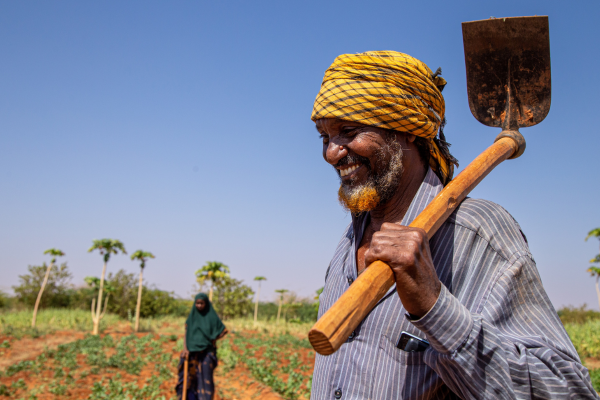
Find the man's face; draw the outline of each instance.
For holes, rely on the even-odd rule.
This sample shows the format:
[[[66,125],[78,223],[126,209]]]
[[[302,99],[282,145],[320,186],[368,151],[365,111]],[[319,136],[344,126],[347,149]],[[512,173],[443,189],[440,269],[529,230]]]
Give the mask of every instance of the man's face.
[[[206,302],[202,299],[198,299],[195,301],[195,305],[198,311],[201,312],[205,309],[206,305]]]
[[[395,193],[403,173],[402,154],[403,144],[407,142],[407,135],[400,133],[391,133],[387,130],[333,118],[316,120],[316,126],[323,140],[323,158],[336,169],[341,182],[339,193],[340,201],[345,208],[355,213],[371,210],[390,199]]]

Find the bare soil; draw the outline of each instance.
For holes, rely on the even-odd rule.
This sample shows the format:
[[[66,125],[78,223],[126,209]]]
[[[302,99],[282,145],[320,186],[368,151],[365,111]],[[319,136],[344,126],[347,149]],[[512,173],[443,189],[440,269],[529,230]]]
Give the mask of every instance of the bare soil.
[[[224,373],[222,369],[217,368],[215,375],[215,383],[218,399],[223,400],[252,400],[256,399],[265,400],[283,400],[284,398],[274,392],[269,387],[255,381],[249,370],[239,363],[233,370]]]
[[[245,400],[249,399],[272,400],[284,400],[268,387],[256,381],[246,367],[239,363],[233,370],[226,372],[221,368],[217,368],[215,372],[215,381],[217,392],[214,400]],[[0,371],[4,370],[9,366],[24,360],[33,360],[48,349],[54,349],[60,345],[84,338],[85,333],[76,331],[57,331],[35,339],[31,338],[16,339],[8,336],[0,336],[0,344],[6,339],[10,344],[10,348],[0,349]],[[85,354],[79,354],[77,358],[78,364],[77,373],[86,372],[90,374],[84,377],[78,377],[75,385],[70,387],[66,395],[56,395],[46,392],[37,395],[38,400],[53,400],[66,398],[73,399],[87,399],[91,393],[91,389],[96,382],[110,380],[119,372],[121,376],[120,380],[125,383],[134,382],[139,386],[143,386],[147,379],[156,374],[156,370],[152,364],[145,365],[139,375],[133,375],[120,371],[110,372],[103,370],[97,374],[91,374],[92,367],[87,364]],[[0,383],[8,387],[22,378],[29,389],[47,385],[54,379],[54,371],[47,369],[35,375],[32,371],[26,370],[9,377],[4,376],[0,377]],[[177,382],[176,372],[174,371],[174,378],[164,382],[161,386],[161,394],[168,399],[175,397],[174,388]],[[126,326],[120,326],[104,332],[101,336],[109,334],[116,340],[133,332]],[[176,347],[176,342],[168,342],[163,345],[172,355],[173,360],[179,360],[179,351]],[[15,398],[25,397],[27,391],[20,389],[14,393]],[[114,353],[114,349],[107,349],[107,357]],[[136,336],[143,336],[149,333],[137,333]]]
[[[10,348],[0,349],[0,370],[4,369],[20,361],[34,359],[43,352],[48,349],[55,349],[59,345],[80,339],[84,337],[84,333],[71,331],[61,331],[34,339],[32,338],[24,338],[17,340],[7,336],[0,335],[0,344],[6,339],[10,344]]]
[[[589,369],[596,369],[600,368],[600,359],[596,358],[588,358],[584,360],[584,365]]]

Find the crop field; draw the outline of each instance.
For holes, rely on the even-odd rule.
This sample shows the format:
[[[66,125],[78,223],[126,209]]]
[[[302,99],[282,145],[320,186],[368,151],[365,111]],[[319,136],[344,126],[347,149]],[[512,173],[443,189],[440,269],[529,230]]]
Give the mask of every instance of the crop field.
[[[23,399],[120,399],[175,399],[176,370],[183,341],[183,318],[167,317],[142,321],[143,332],[133,333],[130,321],[107,315],[103,321],[100,336],[89,335],[91,324],[89,314],[82,311],[66,310],[46,310],[40,313],[38,329],[29,328],[29,314],[16,312],[0,314],[0,398]],[[309,398],[314,360],[314,352],[305,336],[310,324],[277,324],[261,322],[255,327],[251,320],[233,319],[225,322],[231,333],[220,342],[218,351],[219,365],[215,374],[218,398],[224,400],[261,399],[282,399],[301,400]],[[600,389],[600,319],[579,323],[566,323],[565,327],[594,380],[596,391]]]
[[[40,313],[37,329],[29,328],[29,314],[25,313],[0,314],[0,400],[3,396],[14,399],[61,399],[65,398],[98,400],[103,399],[175,399],[174,387],[177,381],[176,372],[183,341],[184,318],[172,317],[142,321],[143,332],[133,334],[130,322],[112,316],[103,321],[100,335],[94,336],[88,333],[91,325],[88,313],[70,310],[51,310]],[[262,323],[256,327],[248,320],[229,320],[227,325],[231,333],[219,343],[218,355],[219,363],[215,376],[219,399],[309,399],[314,353],[303,333],[308,330],[308,326],[292,324],[288,326]]]

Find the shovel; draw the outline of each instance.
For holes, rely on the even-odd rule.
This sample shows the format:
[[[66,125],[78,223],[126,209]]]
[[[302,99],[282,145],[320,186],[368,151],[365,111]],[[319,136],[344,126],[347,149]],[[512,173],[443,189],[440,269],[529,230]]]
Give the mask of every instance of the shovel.
[[[188,357],[187,355],[184,361],[184,371],[183,388],[181,400],[187,400],[188,386],[188,372],[189,364]]]
[[[551,96],[551,85],[548,16],[502,18],[462,23],[469,106],[476,119],[484,125],[503,128],[493,144],[483,152],[443,189],[409,226],[423,228],[430,239],[475,186],[502,161],[519,157],[525,151],[525,140],[519,131],[519,127],[528,127],[540,123],[549,112]],[[388,265],[377,260],[369,266],[326,313],[321,317],[309,332],[309,339],[314,349],[321,355],[329,355],[338,350],[351,334],[395,283],[393,272]]]

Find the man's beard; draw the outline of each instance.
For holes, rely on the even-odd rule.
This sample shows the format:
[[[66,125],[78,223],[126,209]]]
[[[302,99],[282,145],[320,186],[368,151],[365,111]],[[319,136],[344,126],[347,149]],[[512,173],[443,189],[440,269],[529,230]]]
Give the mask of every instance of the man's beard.
[[[395,140],[377,153],[376,166],[380,173],[374,173],[368,158],[356,155],[348,155],[338,162],[336,166],[341,166],[355,163],[359,163],[367,168],[368,173],[367,182],[356,186],[352,180],[346,183],[342,182],[338,192],[338,197],[342,207],[355,214],[375,209],[378,205],[383,204],[392,198],[398,187],[403,172],[402,155],[402,150],[400,145]],[[392,156],[390,162],[385,165],[385,153],[392,151]]]

